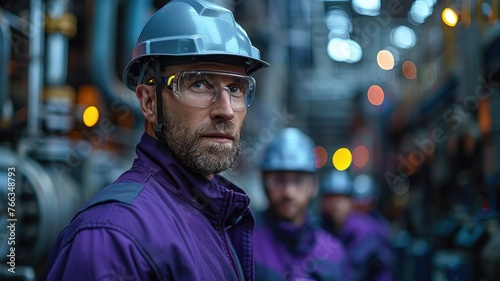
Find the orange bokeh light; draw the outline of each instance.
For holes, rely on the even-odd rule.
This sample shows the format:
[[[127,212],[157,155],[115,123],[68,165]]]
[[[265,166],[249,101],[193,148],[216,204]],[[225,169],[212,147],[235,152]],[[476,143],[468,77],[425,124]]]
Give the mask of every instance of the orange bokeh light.
[[[318,146],[313,149],[316,160],[315,165],[317,169],[321,168],[327,163],[328,159],[328,154],[325,148],[321,146]]]
[[[372,85],[368,90],[367,93],[367,97],[370,103],[377,106],[382,104],[384,100],[384,92],[382,88],[380,86],[376,85]]]
[[[361,168],[365,166],[368,163],[369,159],[369,153],[368,149],[364,146],[362,145],[358,145],[360,146],[355,147],[352,154],[353,156],[353,163],[355,167]]]
[[[402,66],[402,70],[403,74],[406,78],[411,80],[416,78],[417,73],[417,69],[415,64],[413,62],[409,61],[405,61]]]
[[[380,50],[377,55],[377,59],[376,59],[379,66],[381,68],[384,70],[390,70],[394,68],[395,62],[394,56],[390,51],[386,50]]]

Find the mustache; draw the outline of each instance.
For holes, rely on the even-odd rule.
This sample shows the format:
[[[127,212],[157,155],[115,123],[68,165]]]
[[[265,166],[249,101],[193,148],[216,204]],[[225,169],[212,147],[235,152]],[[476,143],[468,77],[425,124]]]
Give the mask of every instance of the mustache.
[[[279,204],[288,203],[292,203],[296,201],[293,198],[285,196],[286,197],[282,197],[278,202]]]
[[[203,128],[199,130],[198,134],[200,135],[209,134],[219,133],[220,134],[226,134],[236,138],[237,136],[239,139],[239,132],[237,129],[235,124],[230,121],[226,121],[224,122],[211,122],[208,126],[204,126]]]

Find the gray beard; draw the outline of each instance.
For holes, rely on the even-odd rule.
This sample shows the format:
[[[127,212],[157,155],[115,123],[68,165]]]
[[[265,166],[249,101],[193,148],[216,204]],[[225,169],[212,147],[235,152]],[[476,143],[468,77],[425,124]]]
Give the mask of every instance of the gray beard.
[[[192,132],[185,126],[186,120],[173,115],[166,112],[164,123],[164,136],[167,144],[170,150],[173,154],[187,169],[205,176],[225,171],[232,167],[240,152],[241,144],[241,131],[236,132],[236,126],[230,121],[226,121],[220,122],[214,121],[205,126],[201,126],[196,131]],[[233,136],[233,146],[230,148],[223,144],[211,143],[208,145],[200,142],[200,136],[209,132],[227,133]]]

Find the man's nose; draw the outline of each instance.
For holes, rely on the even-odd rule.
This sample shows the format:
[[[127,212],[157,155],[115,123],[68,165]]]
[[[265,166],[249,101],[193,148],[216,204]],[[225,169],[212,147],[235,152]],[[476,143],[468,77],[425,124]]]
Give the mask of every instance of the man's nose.
[[[231,96],[229,88],[223,86],[215,96],[213,101],[211,113],[211,118],[214,119],[219,118],[223,118],[227,120],[230,120],[234,118],[234,111],[231,104]]]

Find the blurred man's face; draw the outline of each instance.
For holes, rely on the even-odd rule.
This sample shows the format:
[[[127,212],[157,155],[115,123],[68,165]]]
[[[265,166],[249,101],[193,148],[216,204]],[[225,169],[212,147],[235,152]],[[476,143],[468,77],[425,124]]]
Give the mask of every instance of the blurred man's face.
[[[332,194],[328,194],[323,196],[321,200],[321,210],[322,214],[327,216],[335,225],[340,226],[343,224],[347,217],[353,210],[354,204],[351,198],[347,196],[343,195]]]
[[[270,205],[270,210],[279,218],[290,222],[299,225],[304,221],[310,201],[316,193],[317,187],[317,180],[315,175],[309,173],[291,172],[266,172],[263,176],[265,188],[267,193]]]

